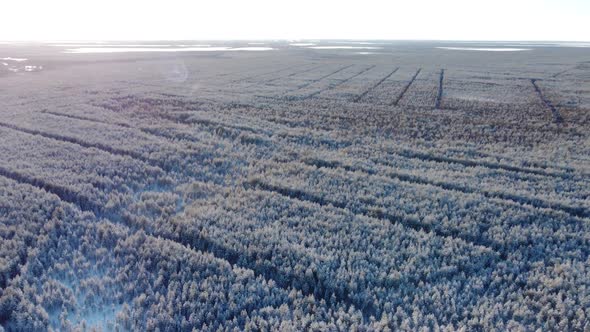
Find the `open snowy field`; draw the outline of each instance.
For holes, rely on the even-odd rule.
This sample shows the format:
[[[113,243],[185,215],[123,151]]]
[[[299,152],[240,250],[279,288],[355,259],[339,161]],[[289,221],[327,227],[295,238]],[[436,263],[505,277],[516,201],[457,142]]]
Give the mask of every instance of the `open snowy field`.
[[[26,331],[98,329],[107,331],[234,330],[326,331],[441,330],[585,330],[590,326],[590,49],[585,44],[344,41],[199,42],[0,44],[0,331]]]

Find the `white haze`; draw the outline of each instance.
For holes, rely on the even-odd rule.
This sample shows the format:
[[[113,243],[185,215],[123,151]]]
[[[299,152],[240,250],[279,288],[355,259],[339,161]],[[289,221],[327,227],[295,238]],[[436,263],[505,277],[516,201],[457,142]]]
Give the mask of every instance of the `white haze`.
[[[195,47],[173,48],[172,47],[166,48],[144,47],[79,47],[81,48],[66,49],[64,53],[119,53],[142,52],[203,52],[226,51],[268,51],[273,50],[273,48],[265,47],[242,47],[238,48],[222,47]]]
[[[0,40],[144,40],[291,39],[423,39],[464,40],[551,40],[590,41],[590,0],[512,0],[480,1],[457,0],[439,1],[434,0],[398,1],[374,0],[360,1],[312,0],[290,1],[252,0],[200,1],[178,0],[159,1],[119,0],[87,1],[61,0],[48,1],[35,0],[31,1],[7,1],[2,3],[2,18],[0,22]]]
[[[470,51],[475,51],[496,52],[510,52],[525,51],[529,51],[532,49],[524,48],[484,48],[464,47],[437,47],[435,48],[449,50]]]

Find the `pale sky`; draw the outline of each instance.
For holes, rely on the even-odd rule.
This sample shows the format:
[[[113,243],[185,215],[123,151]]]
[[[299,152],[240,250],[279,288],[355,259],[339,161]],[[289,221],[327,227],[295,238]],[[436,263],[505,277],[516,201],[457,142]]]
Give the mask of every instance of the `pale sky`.
[[[364,0],[360,1],[312,0],[283,1],[277,0],[167,0],[163,1],[111,0],[8,0],[0,2],[0,40],[126,40],[273,39],[408,39],[449,40],[551,40],[590,41],[590,0],[491,0],[487,1],[469,0]]]

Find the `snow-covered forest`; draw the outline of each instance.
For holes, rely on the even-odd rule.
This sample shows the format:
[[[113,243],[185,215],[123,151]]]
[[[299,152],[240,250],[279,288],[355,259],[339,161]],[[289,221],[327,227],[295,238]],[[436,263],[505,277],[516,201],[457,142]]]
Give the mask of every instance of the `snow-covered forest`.
[[[531,52],[495,54],[449,51],[422,43],[384,45],[382,53],[368,54],[347,50],[306,49],[286,44],[266,45],[274,50],[257,52],[62,54],[47,46],[0,46],[0,56],[7,65],[0,68],[0,331],[365,331],[538,330],[587,331],[590,327],[590,64],[587,49],[538,48]],[[36,70],[4,70],[27,66]]]

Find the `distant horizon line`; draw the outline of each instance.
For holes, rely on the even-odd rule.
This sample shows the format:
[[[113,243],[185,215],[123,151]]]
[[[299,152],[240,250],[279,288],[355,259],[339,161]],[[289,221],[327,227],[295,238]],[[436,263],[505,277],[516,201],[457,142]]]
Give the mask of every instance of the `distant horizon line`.
[[[513,42],[557,43],[590,43],[590,40],[551,40],[529,39],[516,39],[512,40],[496,39],[407,39],[394,39],[372,38],[363,39],[357,38],[267,38],[254,38],[250,39],[242,38],[230,38],[226,39],[0,39],[0,43],[53,43],[86,42],[100,43],[101,42],[122,42],[139,41],[144,42],[148,41],[155,42],[162,42],[175,41],[179,42],[192,41],[222,42],[243,41],[285,42],[306,41],[358,41],[405,42],[490,42],[494,43]]]

